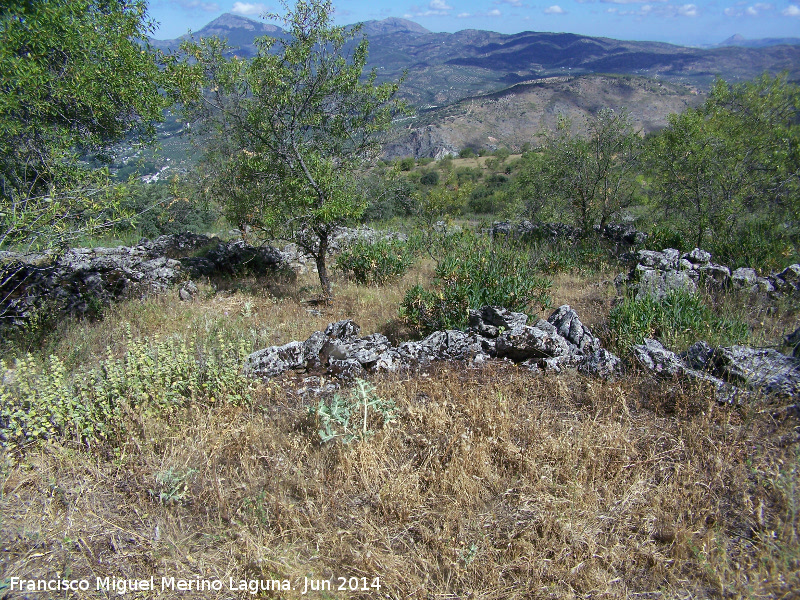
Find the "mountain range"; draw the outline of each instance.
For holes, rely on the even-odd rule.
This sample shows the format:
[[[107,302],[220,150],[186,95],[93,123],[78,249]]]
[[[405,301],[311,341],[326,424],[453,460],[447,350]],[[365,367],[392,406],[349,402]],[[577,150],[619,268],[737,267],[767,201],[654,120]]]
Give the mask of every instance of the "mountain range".
[[[466,97],[490,93],[518,83],[555,76],[600,73],[642,75],[705,88],[719,75],[727,80],[751,79],[765,72],[788,71],[792,79],[800,79],[800,47],[798,38],[767,40],[745,40],[737,35],[715,48],[684,47],[658,42],[627,41],[565,33],[529,32],[507,34],[478,30],[465,30],[454,33],[434,33],[411,21],[392,18],[362,23],[362,32],[370,41],[368,68],[377,69],[378,81],[395,80],[407,72],[402,92],[409,101],[420,107],[448,104]],[[254,38],[264,35],[280,38],[287,36],[280,27],[232,14],[224,14],[193,34],[196,39],[213,35],[227,38],[239,56],[249,57],[255,54]],[[185,36],[176,40],[152,40],[153,46],[166,50],[174,50]]]

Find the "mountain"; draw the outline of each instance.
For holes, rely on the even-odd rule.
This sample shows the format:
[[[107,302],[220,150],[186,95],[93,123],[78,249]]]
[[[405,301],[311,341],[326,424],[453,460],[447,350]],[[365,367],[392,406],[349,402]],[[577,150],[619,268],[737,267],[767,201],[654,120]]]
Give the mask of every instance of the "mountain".
[[[371,41],[367,69],[376,69],[379,82],[398,79],[403,73],[408,73],[400,92],[413,104],[422,107],[438,106],[451,103],[467,97],[490,93],[521,82],[556,76],[598,73],[615,73],[656,77],[705,89],[718,75],[727,80],[751,79],[765,72],[788,71],[791,79],[800,80],[800,45],[767,45],[764,40],[731,39],[739,45],[710,48],[693,48],[655,42],[627,41],[565,33],[529,32],[506,34],[477,30],[465,30],[454,33],[433,33],[411,21],[392,18],[364,23],[362,30]],[[227,37],[239,56],[252,56],[255,52],[252,39],[260,35],[284,37],[285,33],[278,27],[236,15],[225,14],[195,33],[195,37],[218,35]],[[166,49],[175,49],[184,37],[177,40],[153,41],[154,46]]]
[[[773,38],[747,39],[739,34],[735,34],[722,42],[712,47],[721,47],[732,46],[739,47],[762,48],[780,45],[800,45],[800,38],[793,37],[787,38]]]
[[[517,153],[525,143],[537,144],[537,135],[543,132],[555,132],[560,116],[570,120],[574,131],[582,132],[587,118],[602,108],[627,110],[636,129],[646,134],[667,126],[669,113],[678,113],[703,101],[705,95],[685,86],[636,76],[583,75],[568,77],[553,77],[515,85],[491,94],[467,98],[445,107],[423,111],[397,129],[384,146],[384,158],[394,158],[407,156],[441,158],[467,147],[477,150],[504,147]]]

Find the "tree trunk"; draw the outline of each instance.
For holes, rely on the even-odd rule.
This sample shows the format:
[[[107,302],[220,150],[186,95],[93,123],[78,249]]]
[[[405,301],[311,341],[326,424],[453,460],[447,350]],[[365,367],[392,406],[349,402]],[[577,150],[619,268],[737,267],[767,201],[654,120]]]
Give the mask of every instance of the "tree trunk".
[[[328,275],[326,262],[327,258],[328,242],[328,231],[318,231],[319,243],[317,253],[315,257],[315,262],[317,267],[323,298],[326,302],[332,298],[331,282]]]

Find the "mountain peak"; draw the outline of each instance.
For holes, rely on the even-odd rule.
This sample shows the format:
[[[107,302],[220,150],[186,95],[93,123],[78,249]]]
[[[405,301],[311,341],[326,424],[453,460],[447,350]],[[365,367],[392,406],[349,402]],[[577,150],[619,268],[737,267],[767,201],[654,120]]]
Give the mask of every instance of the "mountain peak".
[[[747,40],[743,36],[737,33],[728,38],[719,44],[719,46],[734,45],[740,44]]]
[[[430,31],[417,23],[405,19],[392,17],[381,20],[373,20],[367,21],[362,24],[362,31],[365,35],[370,36],[386,35],[399,32],[423,34],[430,33]]]
[[[282,31],[279,27],[239,15],[230,13],[226,13],[212,21],[195,33],[200,37],[224,34],[232,30],[238,30],[251,31],[259,35],[267,34]]]

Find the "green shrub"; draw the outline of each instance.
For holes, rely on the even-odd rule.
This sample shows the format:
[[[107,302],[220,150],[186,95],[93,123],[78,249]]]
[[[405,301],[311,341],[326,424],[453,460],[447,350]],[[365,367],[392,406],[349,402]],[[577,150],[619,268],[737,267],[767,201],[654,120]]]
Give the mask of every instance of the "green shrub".
[[[319,427],[318,433],[323,443],[340,438],[343,444],[348,444],[355,440],[368,438],[373,432],[370,428],[370,422],[379,419],[382,427],[395,419],[396,409],[395,403],[389,399],[384,399],[375,394],[373,385],[358,378],[355,386],[347,397],[337,394],[330,400],[321,399],[317,405],[310,407],[309,412],[311,416],[315,418]]]
[[[398,162],[400,170],[403,171],[410,171],[414,168],[415,164],[415,159],[412,157],[407,157],[402,159]]]
[[[633,345],[642,343],[645,338],[656,338],[670,348],[679,348],[684,349],[697,340],[704,340],[713,345],[731,345],[744,342],[748,335],[748,327],[744,322],[734,317],[724,317],[717,314],[707,305],[699,295],[683,291],[675,291],[661,300],[656,300],[648,296],[639,300],[629,297],[612,309],[609,316],[609,326],[612,345],[622,352],[629,351]]]
[[[365,241],[358,241],[352,244],[336,258],[337,267],[358,283],[383,285],[389,281],[403,276],[413,264],[416,258],[413,248],[407,243],[396,240],[387,240],[383,239],[372,243]]]
[[[666,225],[656,225],[651,230],[646,241],[646,247],[651,250],[660,251],[667,248],[673,248],[685,252],[690,250],[689,245],[685,240],[681,232]]]
[[[127,352],[121,358],[115,358],[110,349],[106,357],[95,368],[69,373],[63,361],[54,355],[42,363],[30,355],[17,360],[13,368],[0,364],[0,446],[13,449],[45,439],[69,439],[91,446],[124,438],[130,431],[130,415],[159,412],[193,401],[213,403],[223,398],[227,401],[237,403],[248,399],[249,383],[239,375],[241,363],[250,351],[243,341],[237,344],[220,336],[212,344],[204,345],[194,336],[188,339],[168,338],[158,341],[132,340],[129,326],[126,337]]]
[[[528,311],[535,306],[543,308],[549,306],[551,301],[548,291],[551,285],[551,281],[534,273],[526,253],[508,242],[494,242],[490,239],[469,234],[458,237],[450,236],[451,240],[444,246],[442,256],[436,269],[433,289],[425,289],[418,285],[407,291],[401,307],[401,317],[424,334],[443,329],[464,329],[468,321],[468,310],[485,305],[499,305],[517,311]]]
[[[439,184],[440,177],[438,171],[432,170],[426,172],[421,176],[420,181],[421,184],[431,186]]]
[[[459,153],[459,157],[463,159],[466,158],[472,158],[476,155],[474,149],[467,147],[468,148],[463,148]]]

